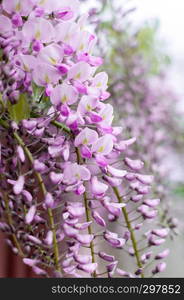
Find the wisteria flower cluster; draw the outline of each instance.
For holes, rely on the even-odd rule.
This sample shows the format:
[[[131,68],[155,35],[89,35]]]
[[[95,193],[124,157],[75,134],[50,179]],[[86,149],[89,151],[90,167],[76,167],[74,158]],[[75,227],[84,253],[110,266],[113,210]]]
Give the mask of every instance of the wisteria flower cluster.
[[[169,249],[154,250],[165,242],[170,229],[157,225],[157,216],[160,200],[151,197],[152,175],[146,175],[141,171],[145,165],[141,160],[127,156],[129,147],[137,140],[133,137],[129,139],[122,139],[122,127],[112,125],[114,114],[112,105],[106,102],[110,95],[107,89],[108,77],[105,72],[97,73],[97,69],[103,62],[102,58],[91,55],[97,38],[85,29],[86,15],[78,17],[80,4],[78,0],[49,0],[45,1],[35,0],[2,0],[0,22],[1,35],[0,40],[2,50],[1,57],[1,79],[0,83],[2,112],[0,121],[1,143],[0,170],[0,201],[1,230],[7,234],[7,242],[15,253],[19,254],[23,259],[24,263],[32,267],[35,273],[42,276],[69,277],[137,277],[154,276],[165,269],[166,263],[162,261],[169,253]],[[134,262],[133,268],[127,270],[121,258],[123,253]]]
[[[159,197],[161,201],[162,210],[160,214],[162,222],[172,229],[172,235],[176,233],[177,226],[178,222],[174,216],[173,209],[171,210],[174,186],[171,179],[167,174],[172,174],[175,167],[168,163],[169,157],[180,156],[180,152],[183,147],[183,142],[182,131],[177,120],[181,120],[182,116],[176,110],[176,104],[179,103],[179,98],[169,85],[166,74],[167,70],[166,65],[162,62],[161,57],[165,55],[154,52],[154,57],[149,57],[145,58],[142,47],[146,44],[150,45],[145,47],[156,48],[156,32],[147,25],[137,28],[131,23],[131,16],[135,9],[128,9],[125,5],[120,8],[116,1],[104,1],[102,7],[98,10],[94,8],[90,10],[91,21],[100,34],[99,36],[98,51],[103,53],[107,52],[105,59],[105,67],[108,71],[110,82],[109,90],[112,96],[112,101],[118,109],[116,111],[116,118],[121,125],[125,128],[125,132],[127,139],[131,136],[137,137],[137,141],[131,148],[129,154],[134,156],[139,151],[139,158],[145,162],[145,170],[155,175],[155,197]],[[156,73],[152,72],[153,66],[152,60],[156,66],[160,63]],[[107,21],[105,16],[110,14],[111,18]],[[145,35],[145,42],[139,40]],[[108,42],[104,39],[108,36]],[[96,11],[98,11],[98,15],[96,17]],[[154,35],[154,38],[148,35]],[[147,52],[147,56],[151,55]]]

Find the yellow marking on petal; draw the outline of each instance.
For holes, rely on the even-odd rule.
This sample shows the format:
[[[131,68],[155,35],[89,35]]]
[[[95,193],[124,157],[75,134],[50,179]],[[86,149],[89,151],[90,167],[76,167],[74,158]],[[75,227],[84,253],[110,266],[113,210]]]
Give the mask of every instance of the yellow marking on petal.
[[[79,51],[82,51],[84,48],[84,44],[81,44],[79,48]]]
[[[65,38],[64,39],[65,42],[69,41],[71,37],[69,34],[66,34]]]
[[[86,138],[82,141],[84,142],[82,143],[87,145],[88,143],[88,139]]]
[[[104,150],[104,146],[101,146],[98,150],[98,152],[103,152]]]
[[[81,178],[80,174],[78,172],[77,174],[76,172],[75,177],[80,180]]]
[[[57,62],[57,60],[52,57],[49,57],[50,62],[55,65]]]
[[[88,104],[87,103],[86,109],[87,111],[91,111],[92,109],[92,107]]]
[[[76,74],[75,79],[80,79],[81,75],[81,73],[80,72]]]
[[[23,67],[26,72],[29,72],[30,71],[27,65],[23,64]]]
[[[45,81],[47,84],[51,81],[50,80],[47,74],[45,76]]]
[[[95,86],[98,88],[102,87],[102,83],[100,82]]]
[[[38,30],[35,35],[35,39],[39,40],[41,38],[41,34],[40,30]]]
[[[15,11],[20,12],[21,8],[21,4],[22,3],[18,2],[15,8]]]
[[[46,0],[41,0],[39,3],[39,5],[43,5],[48,1]]]
[[[107,116],[105,114],[104,116],[103,114],[102,119],[105,120]]]
[[[61,99],[62,104],[63,103],[66,103],[68,99],[66,95],[64,95]]]

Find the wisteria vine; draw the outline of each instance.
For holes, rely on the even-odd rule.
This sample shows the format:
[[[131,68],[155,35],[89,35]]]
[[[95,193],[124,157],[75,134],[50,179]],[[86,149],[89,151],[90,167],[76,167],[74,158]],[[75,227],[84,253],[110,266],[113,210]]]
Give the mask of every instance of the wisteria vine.
[[[35,0],[3,0],[1,5],[0,26],[1,59],[0,63],[1,77],[0,85],[1,99],[1,108],[0,129],[1,135],[0,178],[0,212],[1,220],[0,227],[7,235],[7,242],[15,253],[20,255],[25,263],[31,267],[36,274],[49,277],[149,277],[164,271],[166,263],[162,261],[169,253],[169,249],[163,249],[155,252],[154,248],[163,244],[169,232],[168,228],[159,225],[157,214],[160,200],[151,198],[152,175],[146,175],[141,172],[144,164],[141,160],[129,157],[127,153],[132,144],[136,142],[136,138],[122,139],[122,128],[112,125],[114,115],[112,105],[105,101],[111,96],[107,90],[108,77],[105,72],[96,73],[97,68],[102,65],[104,59],[91,55],[98,38],[85,29],[87,15],[78,16],[80,4],[78,0],[49,0],[45,1]],[[134,267],[127,271],[121,258],[122,252],[134,261]]]
[[[119,109],[115,109],[115,113],[116,121],[124,127],[124,132],[127,139],[131,136],[137,137],[137,142],[130,148],[130,155],[135,156],[139,152],[139,158],[145,162],[144,172],[149,172],[155,176],[154,183],[155,187],[154,193],[155,197],[159,197],[161,201],[160,210],[160,219],[162,223],[171,228],[170,235],[172,237],[177,233],[178,227],[178,221],[175,217],[172,205],[174,183],[168,174],[172,174],[175,167],[169,164],[170,157],[179,156],[183,148],[183,136],[181,126],[178,121],[182,119],[182,113],[176,112],[176,107],[179,103],[179,97],[174,92],[168,81],[167,74],[166,54],[161,49],[161,43],[156,37],[156,25],[150,24],[137,26],[135,27],[132,21],[136,13],[134,8],[126,7],[126,3],[123,5],[114,1],[105,0],[104,2],[98,1],[99,6],[90,9],[89,13],[91,22],[99,34],[99,38],[97,52],[103,53],[105,59],[103,68],[108,71],[110,82],[109,90],[111,94],[111,102]]]

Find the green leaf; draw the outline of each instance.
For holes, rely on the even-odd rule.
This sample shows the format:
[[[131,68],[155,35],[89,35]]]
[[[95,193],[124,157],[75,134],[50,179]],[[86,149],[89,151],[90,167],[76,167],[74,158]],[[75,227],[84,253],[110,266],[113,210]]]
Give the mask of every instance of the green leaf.
[[[184,185],[180,184],[182,185],[179,185],[175,188],[173,192],[174,192],[174,194],[180,197],[184,197]]]
[[[19,123],[21,120],[26,119],[30,117],[30,106],[26,95],[25,94],[21,94],[17,103],[13,105],[9,102],[8,103],[8,109],[11,120],[16,121],[14,122]]]
[[[33,98],[34,102],[39,102],[42,96],[44,91],[44,87],[41,87],[37,86],[33,81],[32,85],[33,93]]]

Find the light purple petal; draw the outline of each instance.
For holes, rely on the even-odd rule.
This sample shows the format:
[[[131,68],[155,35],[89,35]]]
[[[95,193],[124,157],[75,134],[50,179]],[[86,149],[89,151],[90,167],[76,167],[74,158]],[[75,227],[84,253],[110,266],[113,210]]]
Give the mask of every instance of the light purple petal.
[[[25,220],[26,224],[31,224],[33,220],[36,213],[36,206],[34,205],[32,206],[31,206],[27,213],[25,217]]]
[[[97,224],[103,227],[106,227],[106,222],[105,221],[100,215],[97,211],[93,211],[92,213],[92,217],[93,217]]]

